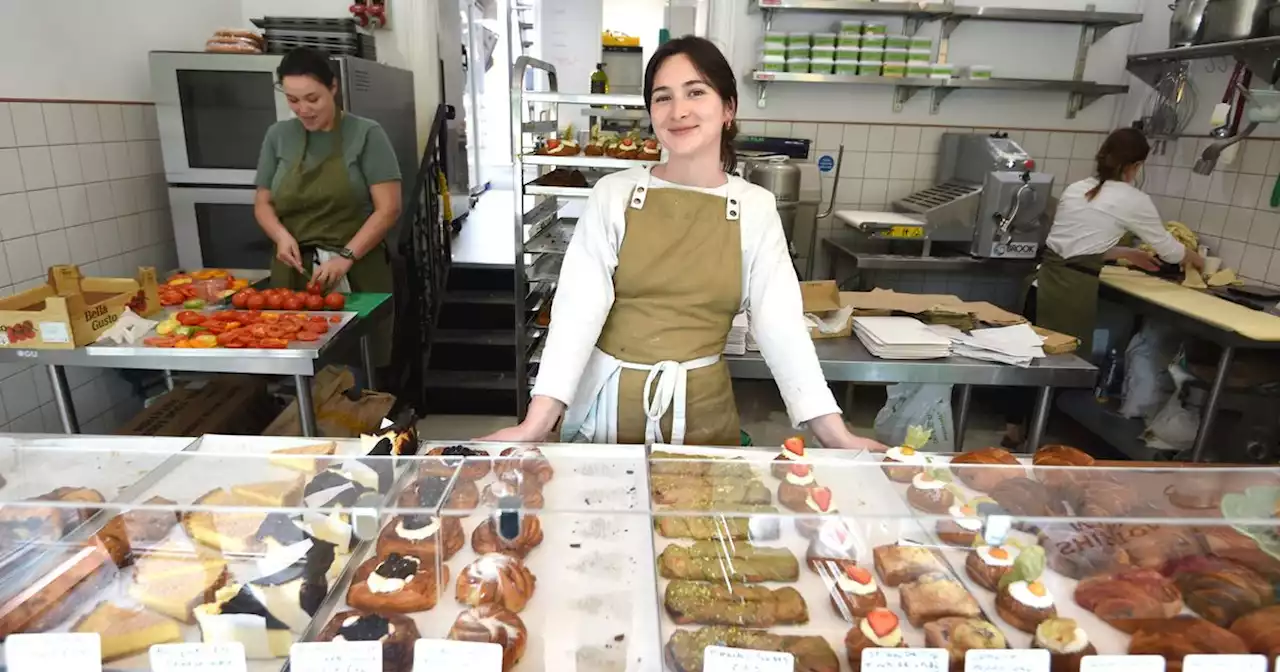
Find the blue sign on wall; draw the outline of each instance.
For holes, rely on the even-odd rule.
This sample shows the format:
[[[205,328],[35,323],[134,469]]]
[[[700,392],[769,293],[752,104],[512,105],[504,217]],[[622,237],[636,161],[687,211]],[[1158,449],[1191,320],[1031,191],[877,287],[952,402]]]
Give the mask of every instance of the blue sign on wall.
[[[829,172],[833,170],[835,163],[834,158],[830,155],[825,155],[825,154],[818,158],[818,167],[821,172]]]

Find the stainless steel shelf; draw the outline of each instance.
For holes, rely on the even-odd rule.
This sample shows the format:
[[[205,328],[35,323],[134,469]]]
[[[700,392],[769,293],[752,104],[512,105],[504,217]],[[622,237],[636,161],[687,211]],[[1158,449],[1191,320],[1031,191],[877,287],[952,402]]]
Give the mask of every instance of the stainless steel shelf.
[[[1104,26],[1117,26],[1142,22],[1143,15],[1139,13],[1102,12],[1086,10],[1062,10],[1035,8],[972,6],[957,6],[944,3],[870,2],[858,0],[757,0],[758,8],[765,10],[791,10],[831,12],[849,14],[870,14],[877,15],[896,14],[935,19],[952,17],[966,19]]]
[[[526,91],[521,94],[522,100],[526,102],[543,103],[575,104],[593,106],[626,106],[644,108],[644,100],[642,96],[629,94],[595,94],[565,93],[554,91]]]
[[[552,196],[564,198],[587,198],[591,192],[590,188],[568,187],[559,187],[545,186],[533,184],[526,184],[524,190],[524,195],[535,195]]]
[[[583,154],[570,156],[532,155],[526,154],[521,157],[521,162],[526,165],[533,165],[563,167],[576,167],[598,169],[626,169],[634,167],[650,165],[657,162],[632,159],[622,159],[603,156],[590,156]]]
[[[649,115],[647,109],[619,108],[605,108],[597,106],[592,106],[586,115],[593,118],[608,120],[623,121],[627,120],[632,121],[645,121],[649,119]]]
[[[531,254],[547,254],[560,255],[564,254],[572,237],[575,228],[576,220],[564,219],[548,225],[531,238],[525,245],[525,251]]]
[[[1182,47],[1147,53],[1130,55],[1127,60],[1127,70],[1153,87],[1157,83],[1169,65],[1192,60],[1226,57],[1242,62],[1264,81],[1271,81],[1274,75],[1276,60],[1280,58],[1280,36],[1276,36]]]

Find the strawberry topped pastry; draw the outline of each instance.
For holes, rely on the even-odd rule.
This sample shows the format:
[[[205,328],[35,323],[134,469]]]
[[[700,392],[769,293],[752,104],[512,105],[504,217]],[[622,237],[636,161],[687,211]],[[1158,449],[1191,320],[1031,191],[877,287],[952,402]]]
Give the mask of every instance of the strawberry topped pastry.
[[[855,565],[859,555],[859,550],[856,536],[845,521],[838,519],[823,521],[813,537],[806,553],[806,559],[811,570],[824,575],[823,565],[833,562],[851,563]]]
[[[784,441],[781,452],[775,457],[771,467],[771,473],[775,478],[784,479],[788,473],[791,463],[807,463],[808,459],[805,453],[805,446],[803,438],[799,436],[795,436]]]
[[[615,151],[615,157],[622,159],[635,159],[639,158],[640,152],[640,148],[639,144],[635,138],[628,136],[621,139],[618,144]]]
[[[587,144],[583,149],[583,153],[588,156],[601,156],[605,154],[605,141],[600,137],[599,124],[592,127],[589,140]]]
[[[809,514],[795,520],[797,531],[806,538],[811,539],[818,534],[823,524],[834,519],[826,517],[839,513],[832,500],[832,493],[829,488],[818,486],[808,488],[804,504],[805,508],[797,513]]]
[[[643,142],[638,159],[650,161],[658,161],[661,157],[661,150],[656,139],[648,139]]]
[[[874,576],[871,572],[850,562],[840,563],[839,570],[823,577],[829,588],[833,607],[840,616],[850,623],[857,623],[857,619],[865,617],[875,610],[887,607],[887,601]]]
[[[907,492],[908,503],[914,508],[925,513],[938,514],[945,514],[955,502],[955,496],[950,487],[950,478],[945,471],[930,468],[914,476]]]
[[[893,612],[885,608],[879,608],[871,611],[847,632],[845,639],[848,660],[852,670],[860,670],[863,651],[869,648],[906,648],[907,644],[903,636],[898,616]]]
[[[810,494],[809,490],[817,485],[812,466],[807,464],[795,463],[790,466],[782,480],[777,491],[778,500],[781,505],[792,511],[799,513],[807,513],[812,511],[807,502]]]
[[[1057,616],[1054,599],[1040,579],[1045,567],[1045,552],[1040,546],[1032,546],[1019,553],[1013,563],[1012,569],[999,579],[996,603],[997,613],[1011,626],[1021,631],[1034,634],[1040,623]]]
[[[900,483],[910,483],[915,476],[924,472],[926,467],[931,463],[930,457],[922,452],[922,448],[929,443],[932,434],[930,430],[916,426],[908,427],[907,433],[902,445],[893,447],[886,451],[882,461],[884,472],[890,480]]]

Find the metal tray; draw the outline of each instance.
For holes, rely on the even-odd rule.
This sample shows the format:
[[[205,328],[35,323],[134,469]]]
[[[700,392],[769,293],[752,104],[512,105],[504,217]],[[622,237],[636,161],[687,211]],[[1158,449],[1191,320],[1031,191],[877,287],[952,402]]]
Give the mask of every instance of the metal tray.
[[[537,254],[553,254],[562,255],[566,251],[575,229],[576,219],[561,219],[544,227],[526,243],[525,248],[526,252]]]

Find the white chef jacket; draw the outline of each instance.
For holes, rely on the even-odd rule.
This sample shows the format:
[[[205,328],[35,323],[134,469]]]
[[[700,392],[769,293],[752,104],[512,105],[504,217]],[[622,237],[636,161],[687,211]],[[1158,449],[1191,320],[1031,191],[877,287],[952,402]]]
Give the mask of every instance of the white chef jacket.
[[[788,250],[773,194],[736,176],[729,176],[734,193],[741,194],[742,310],[749,311],[751,332],[780,390],[791,422],[797,426],[818,416],[841,412],[827,385],[804,321],[798,281]],[[579,383],[614,301],[613,277],[625,231],[625,214],[634,186],[649,168],[639,167],[603,176],[592,190],[563,260],[550,326],[533,394],[550,397],[571,407]],[[684,188],[651,177],[651,188]]]
[[[1066,259],[1105,252],[1117,244],[1126,232],[1132,233],[1151,246],[1160,258],[1169,263],[1180,263],[1185,255],[1185,247],[1168,232],[1151,198],[1139,189],[1125,182],[1107,180],[1091,202],[1085,194],[1099,183],[1096,177],[1091,177],[1067,186],[1060,198],[1056,215],[1046,242],[1047,247]]]

